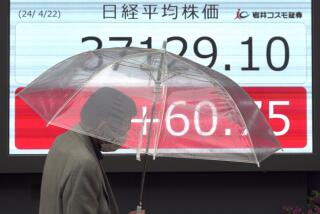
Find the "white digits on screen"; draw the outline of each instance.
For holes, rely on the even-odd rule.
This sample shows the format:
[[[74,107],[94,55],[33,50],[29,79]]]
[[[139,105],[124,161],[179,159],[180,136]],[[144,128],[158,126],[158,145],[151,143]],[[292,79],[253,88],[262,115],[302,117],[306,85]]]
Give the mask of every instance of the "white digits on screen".
[[[270,101],[269,104],[269,118],[271,119],[275,118],[280,119],[284,121],[284,128],[280,131],[274,131],[274,133],[276,136],[280,136],[286,134],[288,131],[290,127],[290,122],[288,117],[283,114],[275,113],[274,112],[274,107],[277,106],[289,105],[290,104],[289,101]]]
[[[212,102],[208,101],[202,101],[196,105],[194,115],[194,122],[195,128],[198,134],[202,136],[208,136],[212,135],[215,131],[217,127],[218,118],[217,115],[217,110],[215,106]],[[190,123],[186,115],[180,114],[172,114],[173,109],[178,105],[186,105],[186,101],[176,101],[169,106],[167,111],[166,114],[166,126],[169,133],[174,136],[181,136],[185,135],[188,131],[190,126]],[[210,107],[212,114],[212,126],[210,130],[206,131],[201,130],[200,125],[200,112],[202,107],[206,106],[206,105]],[[171,120],[173,119],[177,119],[177,118],[182,120],[184,125],[182,130],[180,131],[173,130],[173,129],[171,125]]]
[[[198,134],[202,136],[208,136],[212,135],[215,131],[217,127],[217,122],[218,120],[217,115],[217,111],[215,106],[212,102],[208,101],[202,101],[197,105],[195,109],[194,122],[195,128]],[[208,105],[210,108],[212,112],[212,126],[210,130],[206,132],[201,130],[200,125],[199,117],[199,113],[202,107],[206,105]]]
[[[274,113],[275,109],[274,111],[275,106],[279,106],[290,105],[290,102],[288,101],[269,101],[269,119],[280,119],[284,121],[284,128],[280,131],[274,131],[274,133],[276,136],[280,136],[284,135],[289,131],[290,125],[290,121],[288,117],[286,115],[278,113]],[[262,105],[262,101],[255,101],[255,102],[259,109],[261,109]]]
[[[186,105],[186,102],[184,101],[177,101],[173,103],[169,106],[169,107],[166,114],[166,126],[169,133],[174,136],[182,136],[187,133],[187,132],[189,129],[189,122],[188,117],[182,114],[172,114],[173,109],[178,105]],[[184,124],[184,127],[182,131],[178,132],[173,130],[171,126],[171,119],[176,119],[174,118],[178,118],[182,120]]]

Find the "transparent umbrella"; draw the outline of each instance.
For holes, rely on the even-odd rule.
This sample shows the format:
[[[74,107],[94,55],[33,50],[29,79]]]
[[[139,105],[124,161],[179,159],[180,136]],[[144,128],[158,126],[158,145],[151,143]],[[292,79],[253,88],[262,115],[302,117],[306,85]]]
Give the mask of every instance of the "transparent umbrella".
[[[161,156],[253,163],[259,166],[260,162],[281,148],[268,123],[254,102],[244,90],[232,80],[216,71],[210,69],[182,57],[166,51],[164,42],[163,50],[136,48],[117,48],[101,49],[82,53],[71,57],[50,68],[31,83],[18,94],[26,103],[46,121],[48,125],[53,125],[77,132],[116,144],[126,148],[135,149],[138,161],[144,154],[144,171],[142,177],[139,206],[141,208],[145,174],[147,166],[147,154],[154,158]],[[111,88],[122,93],[123,96],[113,98],[111,107],[117,111],[112,111],[113,116],[101,113],[100,109],[105,109],[98,100],[94,111],[83,111],[86,101],[103,88]],[[125,98],[130,98],[134,102],[132,106],[128,105],[124,108],[120,101]],[[91,123],[85,123],[85,118],[97,118]],[[130,128],[124,120],[131,120]]]

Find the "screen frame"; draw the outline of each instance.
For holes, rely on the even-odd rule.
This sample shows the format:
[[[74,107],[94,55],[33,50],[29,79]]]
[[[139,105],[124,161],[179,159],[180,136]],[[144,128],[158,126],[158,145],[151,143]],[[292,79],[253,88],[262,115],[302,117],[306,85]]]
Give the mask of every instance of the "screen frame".
[[[252,164],[235,163],[229,162],[167,158],[158,158],[154,162],[150,156],[148,171],[153,172],[192,172],[239,171],[315,171],[320,170],[320,111],[316,111],[320,104],[320,80],[320,62],[320,38],[320,27],[320,13],[320,1],[312,0],[312,90],[312,120],[313,142],[313,154],[277,154],[270,157],[262,163],[260,168]],[[0,122],[0,173],[41,173],[45,162],[46,155],[9,155],[9,105],[10,87],[9,83],[10,73],[10,0],[6,0],[1,3],[0,12],[0,26],[1,30],[0,41],[1,48],[0,51],[0,83],[1,87],[0,94]],[[103,158],[103,165],[108,172],[138,172],[142,171],[142,163],[136,161],[134,155],[114,155]]]

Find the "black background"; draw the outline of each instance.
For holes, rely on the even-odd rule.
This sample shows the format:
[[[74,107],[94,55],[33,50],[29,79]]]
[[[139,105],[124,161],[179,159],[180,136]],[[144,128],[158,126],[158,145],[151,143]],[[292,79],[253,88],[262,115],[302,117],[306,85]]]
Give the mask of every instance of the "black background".
[[[149,214],[281,214],[281,206],[288,205],[306,207],[306,196],[309,190],[319,187],[314,181],[318,179],[315,173],[291,172],[263,173],[259,172],[241,173],[223,172],[225,173],[149,173],[146,182],[144,198],[144,204]],[[0,214],[38,214],[39,197],[41,174],[29,174],[9,175],[0,175]],[[121,209],[121,214],[125,214],[134,209],[137,203],[138,195],[138,183],[140,179],[140,174],[134,173],[113,173],[109,175],[109,179],[112,186]]]
[[[313,0],[313,94],[313,131],[314,155],[278,155],[270,158],[263,163],[261,169],[253,165],[208,161],[201,161],[177,159],[158,159],[149,166],[154,172],[147,175],[145,194],[145,205],[148,210],[148,214],[183,214],[200,213],[209,214],[213,213],[226,214],[272,214],[281,213],[281,206],[288,205],[306,206],[306,196],[311,190],[316,189],[320,190],[320,171],[319,102],[320,77],[319,72],[319,41],[320,1]],[[9,129],[8,125],[9,119],[9,0],[4,0],[0,4],[0,110],[0,214],[37,213],[38,209],[41,174],[45,156],[8,156]],[[121,158],[115,157],[111,159],[106,159],[106,170],[114,172],[109,174],[109,178],[119,202],[122,212],[125,213],[136,206],[140,174],[133,171],[140,171],[140,165],[135,162],[133,157]]]

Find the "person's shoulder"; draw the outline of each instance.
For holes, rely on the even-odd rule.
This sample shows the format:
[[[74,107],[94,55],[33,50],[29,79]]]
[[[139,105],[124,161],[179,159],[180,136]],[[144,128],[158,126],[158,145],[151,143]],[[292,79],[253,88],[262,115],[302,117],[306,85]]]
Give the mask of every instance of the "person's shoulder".
[[[69,130],[61,134],[56,137],[51,148],[51,150],[58,150],[65,151],[75,150],[81,146],[79,143],[79,141],[84,140],[78,135],[80,134],[75,133],[72,131]]]
[[[55,157],[63,159],[74,159],[79,162],[93,161],[91,157],[92,155],[89,154],[88,150],[81,141],[85,140],[79,136],[71,131],[66,131],[66,132],[56,137],[56,138],[49,152],[48,156]]]
[[[70,130],[66,131],[63,133],[59,135],[55,138],[55,142],[53,143],[58,144],[61,142],[67,142],[65,141],[71,142],[78,138],[76,133]]]
[[[95,156],[92,155],[87,147],[88,147],[88,142],[84,142],[82,141],[87,141],[87,138],[85,138],[80,134],[72,131],[68,131],[65,135],[61,135],[57,140],[63,142],[65,142],[65,144],[68,144],[68,154],[76,163],[84,167],[91,167],[95,164],[97,164],[97,160],[96,160]],[[67,146],[63,146],[64,149]]]
[[[57,147],[62,146],[60,145],[67,141],[71,141],[70,140],[69,134],[70,135],[69,131],[67,131],[57,136],[54,141],[52,145],[51,150],[56,148]]]

